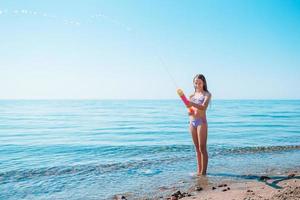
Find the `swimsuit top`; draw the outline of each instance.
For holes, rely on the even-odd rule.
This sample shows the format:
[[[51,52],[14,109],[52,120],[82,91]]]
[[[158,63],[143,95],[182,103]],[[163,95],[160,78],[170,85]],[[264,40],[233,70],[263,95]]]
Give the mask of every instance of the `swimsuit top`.
[[[198,104],[198,105],[202,105],[204,101],[205,97],[204,95],[201,95],[198,97],[193,96],[191,99],[192,102]]]

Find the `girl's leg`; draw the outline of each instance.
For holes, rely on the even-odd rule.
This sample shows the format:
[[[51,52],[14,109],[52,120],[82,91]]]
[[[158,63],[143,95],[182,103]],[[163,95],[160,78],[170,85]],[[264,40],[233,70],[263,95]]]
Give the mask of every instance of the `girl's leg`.
[[[207,125],[208,124],[204,123],[202,125],[197,127],[197,130],[199,149],[201,155],[200,157],[202,158],[201,163],[202,168],[201,166],[202,171],[200,173],[203,175],[205,175],[207,170],[208,161],[207,144]]]
[[[196,128],[191,125],[190,126],[190,133],[191,131],[193,141],[195,148],[197,160],[197,174],[200,175],[202,170],[201,163],[201,157],[200,148],[198,140],[197,128]]]

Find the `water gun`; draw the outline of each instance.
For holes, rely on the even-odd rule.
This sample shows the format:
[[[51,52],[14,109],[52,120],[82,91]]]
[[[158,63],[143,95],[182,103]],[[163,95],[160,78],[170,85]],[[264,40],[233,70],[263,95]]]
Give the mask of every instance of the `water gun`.
[[[188,107],[189,105],[189,101],[186,97],[184,93],[181,89],[177,89],[177,93],[180,97],[184,104]],[[194,112],[194,111],[191,106],[190,108],[189,106],[188,111],[189,109],[189,114],[193,114]]]

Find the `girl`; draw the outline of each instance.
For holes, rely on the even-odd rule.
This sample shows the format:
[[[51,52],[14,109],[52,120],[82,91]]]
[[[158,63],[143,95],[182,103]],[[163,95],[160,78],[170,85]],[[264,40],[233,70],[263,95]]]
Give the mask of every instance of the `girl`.
[[[206,146],[207,142],[207,130],[208,128],[206,118],[206,110],[211,98],[211,95],[207,88],[207,84],[204,75],[199,74],[194,77],[193,82],[195,90],[194,94],[190,95],[190,100],[189,107],[192,107],[192,109],[195,112],[189,113],[190,117],[190,130],[195,148],[197,159],[197,175],[205,175],[207,170],[208,159],[207,148]]]

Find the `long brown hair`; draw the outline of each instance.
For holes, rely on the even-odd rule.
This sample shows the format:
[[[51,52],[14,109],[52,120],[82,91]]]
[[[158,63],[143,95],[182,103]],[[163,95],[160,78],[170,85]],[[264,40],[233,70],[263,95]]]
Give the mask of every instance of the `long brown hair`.
[[[207,88],[207,84],[205,76],[202,74],[198,74],[194,77],[193,81],[193,85],[196,79],[201,79],[203,82],[203,89],[205,92],[209,92]],[[196,93],[196,88],[194,85],[195,91]]]

